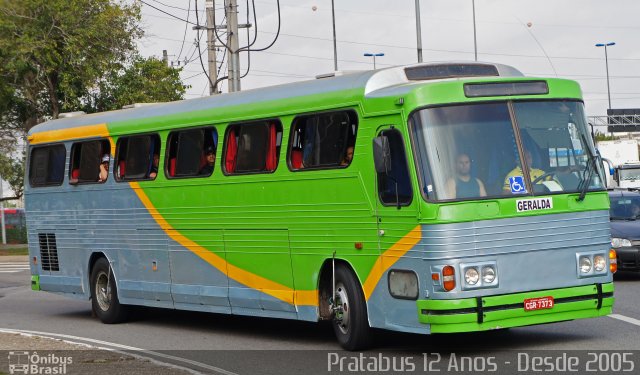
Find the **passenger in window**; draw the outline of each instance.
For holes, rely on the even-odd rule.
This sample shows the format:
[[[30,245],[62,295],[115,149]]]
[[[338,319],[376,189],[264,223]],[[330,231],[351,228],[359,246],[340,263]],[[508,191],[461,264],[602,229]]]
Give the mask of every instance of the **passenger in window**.
[[[99,167],[99,171],[98,182],[104,182],[107,180],[108,174],[109,165],[110,157],[108,154],[104,154],[101,159],[101,162]]]
[[[153,163],[149,174],[149,178],[154,179],[156,178],[158,172],[159,160],[159,154],[154,154],[153,157]]]
[[[342,166],[348,166],[351,162],[353,158],[354,151],[354,147],[352,146],[348,146],[345,154],[340,164]]]
[[[214,169],[215,161],[216,160],[214,148],[212,146],[208,146],[205,150],[205,154],[206,164],[200,169],[199,174],[200,175],[211,175]]]
[[[546,172],[540,169],[533,168],[532,163],[533,161],[531,152],[529,150],[525,150],[525,156],[529,170],[530,177],[532,182],[538,178],[546,173]],[[504,181],[503,192],[511,192],[511,187],[509,181],[510,177],[522,176],[525,177],[519,163],[518,165],[507,174]],[[546,179],[546,180],[550,180],[550,177]]]
[[[450,178],[446,183],[446,190],[449,199],[453,199],[483,197],[487,195],[485,187],[483,183],[480,179],[471,176],[471,159],[467,154],[461,153],[456,158],[456,178]]]

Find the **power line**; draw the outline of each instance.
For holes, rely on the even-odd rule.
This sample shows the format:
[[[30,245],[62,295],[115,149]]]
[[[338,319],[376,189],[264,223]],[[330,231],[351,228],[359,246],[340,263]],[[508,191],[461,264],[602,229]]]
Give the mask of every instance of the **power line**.
[[[143,0],[140,0],[140,2],[158,11],[178,20],[192,24],[197,26],[198,25],[194,23],[179,17],[163,10],[148,3]],[[196,8],[196,10],[196,16],[198,13]],[[196,3],[197,5],[197,0]]]
[[[191,12],[195,12],[195,10],[190,10],[190,7],[187,9],[171,5],[163,3],[163,2],[156,0],[151,0],[162,5],[166,7],[172,8],[185,11]],[[218,9],[222,9],[224,8],[220,8]]]
[[[179,61],[182,54],[183,49],[186,39],[187,32],[189,23],[188,22],[190,13],[189,12],[190,10],[191,0],[188,1],[187,18],[185,24],[185,28],[182,42],[181,46],[180,51],[177,58],[179,64]],[[156,1],[158,0],[153,0]],[[197,1],[199,0],[194,0]]]

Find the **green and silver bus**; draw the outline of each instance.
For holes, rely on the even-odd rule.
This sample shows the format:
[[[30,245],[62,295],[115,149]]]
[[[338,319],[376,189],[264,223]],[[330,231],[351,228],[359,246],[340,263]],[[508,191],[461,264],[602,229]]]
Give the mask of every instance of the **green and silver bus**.
[[[431,63],[331,76],[315,80],[177,102],[142,105],[118,111],[66,117],[38,125],[29,132],[25,191],[32,288],[91,301],[94,312],[105,323],[123,322],[131,305],[313,321],[331,320],[340,345],[351,350],[367,347],[373,328],[422,334],[479,331],[602,316],[612,312],[616,257],[610,246],[608,198],[586,121],[580,87],[575,81],[526,77],[510,66],[485,63]]]

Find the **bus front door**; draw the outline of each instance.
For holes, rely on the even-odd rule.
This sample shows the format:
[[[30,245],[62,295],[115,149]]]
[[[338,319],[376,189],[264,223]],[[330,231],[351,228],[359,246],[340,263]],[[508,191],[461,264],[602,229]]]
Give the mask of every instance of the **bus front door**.
[[[411,270],[416,267],[412,256],[406,257],[411,248],[420,238],[414,231],[417,226],[418,204],[414,197],[404,139],[400,131],[392,127],[385,127],[379,130],[378,136],[374,141],[374,156],[376,163],[376,179],[377,187],[376,212],[378,227],[378,239],[381,257],[382,276],[368,303],[370,323],[376,327],[387,327],[399,325],[406,325],[409,320],[418,327],[415,300],[411,300],[414,296],[403,296],[399,298],[391,295],[389,277],[390,273],[400,270]],[[376,309],[381,310],[376,313]]]

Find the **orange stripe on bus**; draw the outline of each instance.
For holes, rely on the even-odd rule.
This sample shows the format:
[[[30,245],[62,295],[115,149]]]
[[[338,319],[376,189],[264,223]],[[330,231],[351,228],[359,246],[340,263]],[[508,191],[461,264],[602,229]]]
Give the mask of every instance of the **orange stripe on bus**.
[[[370,298],[375,288],[386,271],[411,249],[421,240],[421,225],[418,225],[406,235],[384,252],[376,261],[363,286],[364,295],[366,300]]]
[[[28,139],[30,144],[35,144],[56,142],[76,139],[98,137],[107,137],[110,135],[106,124],[97,124],[95,125],[89,125],[66,129],[52,130],[40,132],[29,135]],[[113,142],[110,138],[112,145],[113,147]]]

